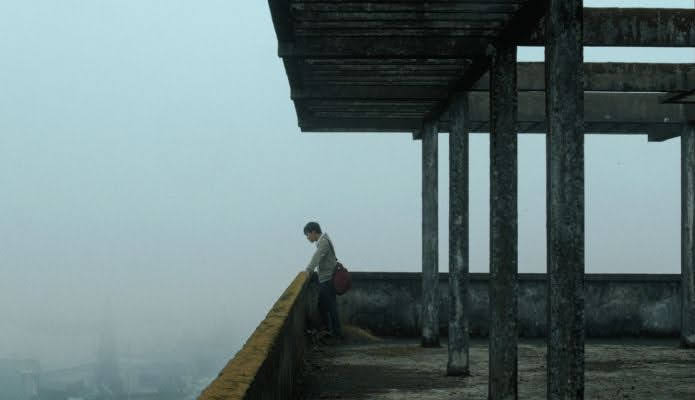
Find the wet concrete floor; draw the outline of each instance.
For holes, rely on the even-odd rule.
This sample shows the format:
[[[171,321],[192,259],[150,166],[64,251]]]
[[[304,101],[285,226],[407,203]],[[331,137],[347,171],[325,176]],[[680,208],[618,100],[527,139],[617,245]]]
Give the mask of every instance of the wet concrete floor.
[[[487,400],[488,353],[486,340],[473,340],[470,353],[471,377],[445,377],[447,358],[446,342],[439,348],[422,348],[415,339],[389,339],[369,344],[342,344],[317,346],[310,354],[306,363],[306,372],[302,383],[304,399],[345,399],[349,400],[366,399],[390,400],[412,398],[427,400],[452,399]],[[586,347],[585,399],[695,399],[695,350],[679,349],[677,340],[665,339],[611,339],[602,341],[588,340]],[[521,340],[519,347],[519,399],[546,399],[545,342],[541,340]]]

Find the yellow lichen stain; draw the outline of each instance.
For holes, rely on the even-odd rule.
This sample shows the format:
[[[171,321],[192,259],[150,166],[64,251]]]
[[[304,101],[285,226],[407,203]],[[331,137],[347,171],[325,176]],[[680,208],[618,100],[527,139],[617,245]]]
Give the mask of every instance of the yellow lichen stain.
[[[309,274],[301,271],[276,302],[262,322],[258,326],[240,351],[226,365],[215,380],[201,393],[198,400],[242,400],[253,382],[259,370],[265,361],[278,338],[284,325],[299,297],[309,281]]]

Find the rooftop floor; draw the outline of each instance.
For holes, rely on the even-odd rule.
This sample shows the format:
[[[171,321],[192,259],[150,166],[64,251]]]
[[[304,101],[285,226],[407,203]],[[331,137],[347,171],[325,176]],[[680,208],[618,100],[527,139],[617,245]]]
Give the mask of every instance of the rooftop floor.
[[[372,344],[346,344],[316,347],[309,355],[303,386],[304,400],[321,399],[379,399],[383,400],[414,398],[426,400],[453,399],[487,399],[488,352],[486,340],[473,340],[470,353],[471,377],[446,377],[447,349],[445,341],[440,348],[429,349],[420,347],[416,339],[386,339]],[[695,399],[695,351],[680,349],[677,340],[665,339],[612,339],[600,341],[590,339],[586,345],[585,399]],[[545,355],[547,346],[543,340],[522,340],[519,345],[519,397],[527,399],[545,399],[546,381]]]

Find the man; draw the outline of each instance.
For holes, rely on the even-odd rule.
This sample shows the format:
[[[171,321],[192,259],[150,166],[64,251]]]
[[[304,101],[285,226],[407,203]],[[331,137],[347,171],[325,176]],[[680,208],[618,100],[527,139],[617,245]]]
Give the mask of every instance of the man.
[[[332,335],[338,338],[342,338],[342,332],[338,314],[335,288],[333,282],[333,278],[336,268],[337,260],[331,240],[326,233],[322,233],[320,226],[317,222],[309,222],[304,227],[303,232],[309,241],[316,244],[317,248],[308,265],[306,271],[311,274],[316,269],[318,269],[319,293],[318,306],[322,321]]]

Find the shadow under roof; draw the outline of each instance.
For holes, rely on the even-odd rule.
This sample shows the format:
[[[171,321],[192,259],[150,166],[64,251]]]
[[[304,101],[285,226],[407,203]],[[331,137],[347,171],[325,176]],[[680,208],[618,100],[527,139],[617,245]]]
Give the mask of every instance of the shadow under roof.
[[[412,132],[421,129],[423,119],[440,119],[440,131],[447,130],[447,105],[452,94],[464,90],[485,90],[490,51],[500,44],[543,45],[542,21],[546,1],[516,0],[463,1],[459,0],[424,1],[420,0],[345,1],[335,0],[268,0],[279,44],[279,55],[283,58],[301,131],[350,132]],[[631,92],[611,99],[625,105],[639,103],[642,108],[654,104],[654,119],[634,118],[613,111],[612,120],[587,115],[587,130],[615,132],[639,131],[643,133],[680,122],[681,118],[673,118],[680,110],[677,105],[659,105],[659,96],[632,98],[632,92],[674,92],[691,90],[695,85],[693,65],[645,64],[635,66],[617,63],[588,65],[585,69],[586,90],[602,90]],[[585,45],[695,47],[695,11],[687,9],[584,9]],[[519,63],[519,91],[542,90],[542,63]],[[542,131],[544,127],[544,106],[532,95],[533,104],[540,108],[526,111],[529,120],[520,119],[520,130],[525,132]],[[487,117],[481,110],[478,121],[473,117],[474,129],[486,129]],[[488,101],[483,95],[477,108],[482,109]],[[520,93],[520,109],[524,101]]]

